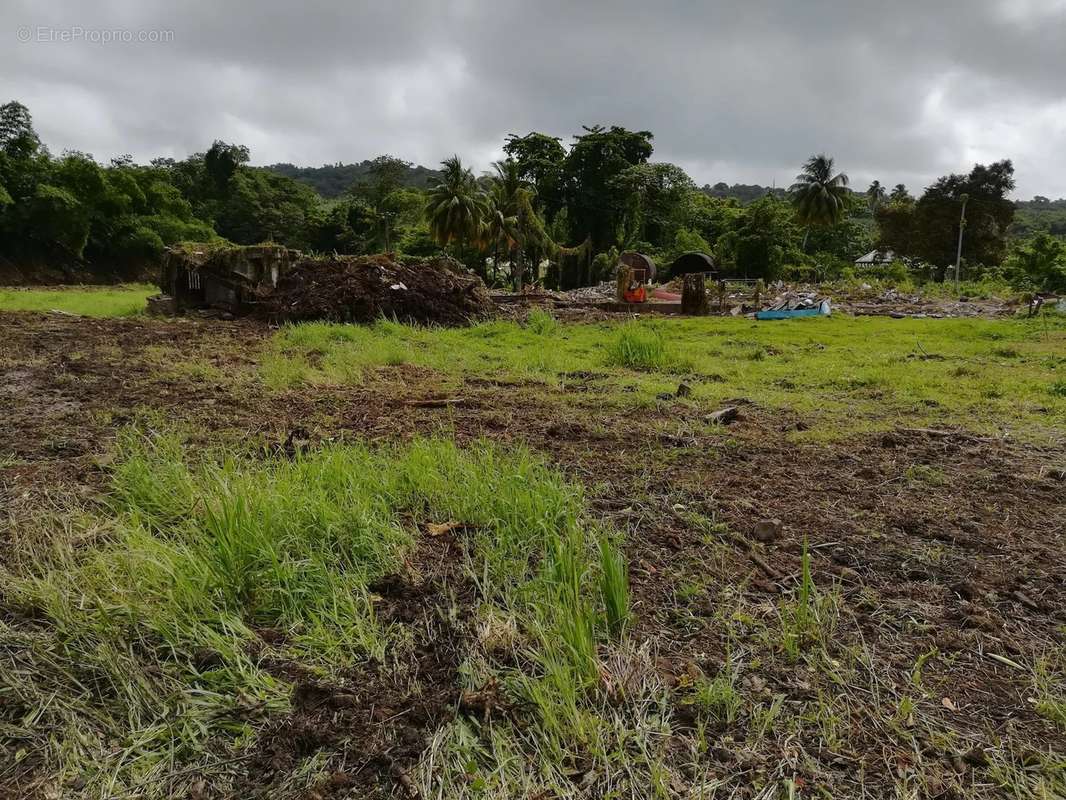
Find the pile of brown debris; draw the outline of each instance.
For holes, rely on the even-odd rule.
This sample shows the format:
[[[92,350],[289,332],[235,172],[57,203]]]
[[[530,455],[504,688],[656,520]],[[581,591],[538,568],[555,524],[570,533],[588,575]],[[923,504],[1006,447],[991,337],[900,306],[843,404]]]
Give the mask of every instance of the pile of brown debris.
[[[256,316],[276,321],[322,320],[344,322],[370,322],[382,318],[421,324],[462,325],[492,316],[497,308],[481,279],[451,258],[411,259],[387,255],[311,257],[277,245],[242,247],[226,244],[188,244],[168,249],[160,282],[162,294],[149,300],[149,308],[166,314],[191,310],[211,314]]]

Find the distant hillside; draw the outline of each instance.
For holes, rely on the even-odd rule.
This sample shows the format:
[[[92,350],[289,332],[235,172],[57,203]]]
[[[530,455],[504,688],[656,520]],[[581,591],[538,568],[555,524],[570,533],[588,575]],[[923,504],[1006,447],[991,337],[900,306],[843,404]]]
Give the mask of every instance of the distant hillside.
[[[783,188],[766,187],[759,185],[736,184],[730,185],[720,181],[714,185],[704,185],[700,191],[713,197],[723,199],[736,199],[743,204],[748,204],[769,194],[773,194],[778,197],[783,198],[787,196],[787,191]]]
[[[1029,201],[1016,201],[1016,211],[1014,221],[1011,227],[1011,234],[1022,238],[1043,232],[1058,236],[1066,236],[1066,199],[1050,200],[1043,197],[1036,197]]]
[[[360,163],[346,164],[340,163],[318,167],[298,167],[289,163],[281,163],[265,166],[263,169],[297,180],[310,186],[323,196],[329,198],[338,197],[348,190],[353,184],[366,178],[371,164],[368,159]],[[403,185],[415,188],[427,188],[430,179],[439,175],[437,171],[421,166],[414,166],[408,170],[402,181]]]

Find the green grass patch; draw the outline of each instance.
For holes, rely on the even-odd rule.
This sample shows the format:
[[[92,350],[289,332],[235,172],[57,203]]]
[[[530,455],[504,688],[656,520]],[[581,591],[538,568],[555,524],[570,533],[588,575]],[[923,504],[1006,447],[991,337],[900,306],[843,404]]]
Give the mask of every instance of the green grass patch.
[[[40,312],[57,311],[96,318],[135,316],[145,311],[147,297],[158,292],[158,288],[149,284],[125,284],[117,286],[50,289],[0,289],[0,311],[31,311]]]
[[[819,440],[908,424],[918,426],[961,426],[980,432],[1000,432],[1006,424],[1033,438],[1054,436],[1066,421],[1066,397],[1058,354],[1066,348],[1066,320],[903,319],[843,317],[771,322],[729,318],[694,318],[562,325],[543,312],[523,325],[501,321],[454,329],[416,328],[383,321],[370,327],[313,323],[285,327],[269,344],[259,367],[262,379],[271,389],[324,383],[357,384],[372,380],[380,369],[403,362],[436,371],[447,380],[474,376],[534,381],[548,387],[565,386],[573,375],[593,375],[606,406],[654,406],[658,395],[675,389],[678,372],[693,389],[687,402],[710,408],[742,396],[765,407],[786,409],[804,416],[808,429],[797,437]]]

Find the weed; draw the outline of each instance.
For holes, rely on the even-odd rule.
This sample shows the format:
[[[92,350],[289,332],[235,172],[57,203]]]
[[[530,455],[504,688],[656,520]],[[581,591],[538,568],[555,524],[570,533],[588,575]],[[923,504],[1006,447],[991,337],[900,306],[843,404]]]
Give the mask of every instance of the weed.
[[[278,389],[300,384],[360,384],[372,377],[376,368],[403,361],[450,376],[515,377],[552,385],[565,381],[567,375],[607,369],[597,385],[628,405],[652,404],[663,391],[663,373],[692,374],[692,404],[716,404],[733,397],[756,397],[768,408],[786,407],[804,417],[808,429],[794,438],[821,440],[898,426],[902,417],[918,425],[962,424],[976,431],[996,431],[1005,421],[1022,425],[1029,437],[1051,436],[1066,416],[1066,389],[1054,390],[1058,362],[1055,356],[1066,340],[1066,320],[1049,322],[1049,337],[1037,336],[1024,320],[893,320],[837,317],[806,321],[787,326],[752,326],[748,320],[709,318],[671,320],[669,324],[644,322],[565,325],[565,335],[537,332],[551,327],[546,314],[530,324],[496,321],[457,329],[426,329],[382,321],[370,326],[312,323],[286,326],[267,345],[260,363],[261,378],[269,388]],[[988,360],[990,336],[1004,347],[1024,347],[1027,358]],[[905,358],[917,337],[929,351],[944,355],[944,361]],[[799,371],[790,357],[804,364]]]
[[[718,673],[713,680],[700,679],[693,685],[690,700],[701,716],[721,726],[731,726],[737,719],[744,705],[742,696],[736,686],[736,672],[728,667]]]
[[[840,600],[838,593],[832,592],[823,594],[818,591],[812,575],[810,553],[805,539],[801,557],[801,575],[794,599],[783,604],[780,610],[781,634],[781,645],[787,657],[792,661],[798,660],[806,644],[816,641],[824,641],[834,623]]]
[[[924,667],[929,660],[939,655],[939,650],[935,648],[917,657],[911,671],[911,683],[914,688],[918,689],[922,689],[922,675]]]

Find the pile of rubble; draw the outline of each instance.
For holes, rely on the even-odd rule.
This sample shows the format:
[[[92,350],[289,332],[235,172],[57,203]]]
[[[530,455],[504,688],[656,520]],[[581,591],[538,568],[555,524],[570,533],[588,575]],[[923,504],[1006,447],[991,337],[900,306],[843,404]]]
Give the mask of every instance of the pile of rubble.
[[[418,324],[462,325],[493,316],[495,306],[482,280],[451,258],[395,261],[384,255],[360,257],[338,257],[301,260],[282,276],[275,287],[265,293],[256,311],[273,319],[292,321],[315,319],[342,322],[367,322],[383,318]]]
[[[615,281],[606,281],[594,286],[583,287],[570,290],[564,293],[569,301],[580,303],[593,303],[610,302],[616,300],[616,293],[617,289]]]
[[[765,310],[778,311],[786,310],[788,311],[814,309],[819,307],[826,298],[812,291],[787,291],[777,296],[771,304],[767,306]]]
[[[859,293],[843,298],[839,304],[842,309],[857,316],[887,316],[895,318],[933,318],[1009,316],[1017,312],[1017,302],[995,298],[986,299],[963,297],[956,299],[932,297],[917,293],[903,293],[892,287],[875,295],[868,284],[863,284]]]
[[[257,316],[277,321],[320,320],[350,322],[369,322],[382,318],[422,324],[461,325],[492,316],[497,308],[481,279],[452,258],[396,259],[386,255],[314,257],[274,244],[242,247],[224,243],[189,243],[167,249],[160,281],[162,294],[148,300],[150,311],[172,314],[193,311],[200,314]]]

